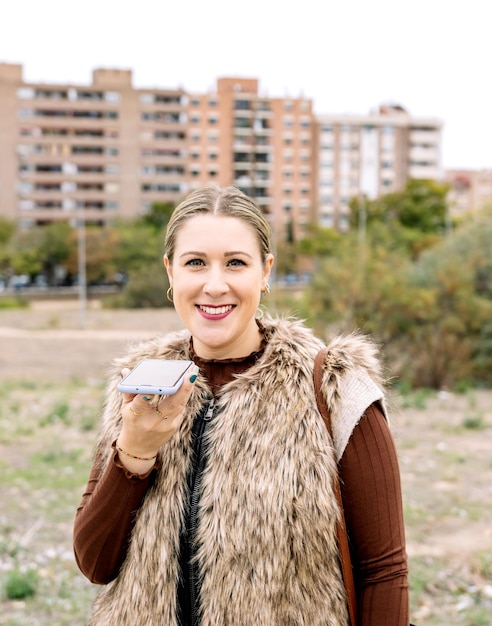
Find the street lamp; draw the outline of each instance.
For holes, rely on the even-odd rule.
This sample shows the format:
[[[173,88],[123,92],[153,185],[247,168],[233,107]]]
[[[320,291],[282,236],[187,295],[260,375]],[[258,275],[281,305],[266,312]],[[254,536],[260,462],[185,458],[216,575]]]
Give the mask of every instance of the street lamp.
[[[79,207],[77,211],[78,261],[78,285],[79,301],[80,323],[80,328],[85,329],[86,325],[87,297],[86,261],[86,241],[85,218],[84,212],[82,207]]]

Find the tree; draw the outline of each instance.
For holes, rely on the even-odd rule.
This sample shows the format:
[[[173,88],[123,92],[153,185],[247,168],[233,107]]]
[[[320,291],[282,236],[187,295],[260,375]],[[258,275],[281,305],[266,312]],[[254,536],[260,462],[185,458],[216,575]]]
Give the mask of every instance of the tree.
[[[11,241],[9,259],[12,270],[19,274],[28,274],[32,276],[42,273],[46,276],[49,285],[56,285],[56,274],[57,268],[66,262],[71,252],[71,247],[69,238],[71,230],[70,226],[64,222],[55,222],[48,225],[34,227],[27,230],[18,230],[14,235]]]
[[[367,235],[385,239],[388,245],[405,250],[415,259],[425,250],[436,244],[446,233],[448,218],[447,196],[449,185],[430,180],[410,179],[403,190],[391,193],[374,200],[366,200],[355,199],[350,203],[351,211],[350,225],[352,229],[358,230],[360,216],[365,210]]]
[[[132,222],[126,222],[118,223],[115,227],[118,234],[118,244],[115,251],[115,262],[120,271],[126,273],[154,263],[157,260],[161,261],[164,250],[164,231],[160,229],[156,229],[148,224],[139,220]]]
[[[0,245],[4,245],[8,243],[11,239],[16,229],[15,222],[6,219],[0,216]]]
[[[319,260],[311,285],[306,290],[301,312],[320,334],[329,335],[334,332],[360,329],[373,336],[384,346],[384,355],[388,360],[392,374],[415,385],[439,388],[467,381],[490,381],[492,376],[488,367],[492,361],[492,280],[490,272],[492,265],[492,218],[485,218],[479,222],[463,225],[421,254],[417,261],[395,248],[388,247],[386,240],[370,236],[363,247],[355,232],[349,233],[340,240],[336,253]]]
[[[169,221],[172,213],[175,207],[170,203],[154,203],[151,208],[150,212],[141,218],[143,223],[152,227],[156,230],[163,232]]]
[[[111,227],[93,227],[89,226],[85,228],[86,268],[86,277],[89,284],[113,282],[116,274],[119,268],[116,262],[116,253],[120,240],[117,231]],[[71,275],[77,275],[79,270],[78,263],[78,234],[76,230],[72,230],[69,238],[71,251],[66,263],[66,268]]]

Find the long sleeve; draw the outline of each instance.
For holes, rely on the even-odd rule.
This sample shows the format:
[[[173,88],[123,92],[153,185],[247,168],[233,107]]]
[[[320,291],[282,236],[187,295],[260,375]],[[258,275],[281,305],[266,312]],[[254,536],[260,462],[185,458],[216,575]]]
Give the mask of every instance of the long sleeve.
[[[74,529],[74,550],[77,563],[83,574],[93,583],[106,584],[115,578],[125,558],[135,514],[154,479],[156,466],[144,475],[129,474],[118,461],[116,455],[102,474],[97,460],[92,467],[87,486],[75,518]]]
[[[348,534],[350,539],[359,611],[358,626],[409,626],[408,575],[400,476],[395,446],[388,424],[376,405],[371,405],[354,430],[340,462],[341,489]]]

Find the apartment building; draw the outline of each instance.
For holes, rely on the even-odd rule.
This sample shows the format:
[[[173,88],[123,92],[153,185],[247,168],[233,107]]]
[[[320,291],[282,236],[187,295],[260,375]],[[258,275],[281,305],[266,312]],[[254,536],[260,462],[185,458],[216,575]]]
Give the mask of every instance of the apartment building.
[[[117,217],[132,218],[147,212],[154,202],[176,203],[191,189],[202,184],[236,185],[255,198],[268,216],[278,237],[302,236],[302,225],[310,220],[313,203],[311,134],[313,125],[311,100],[270,98],[260,96],[256,79],[222,78],[217,81],[217,89],[208,94],[189,94],[177,89],[135,89],[132,85],[132,73],[128,70],[95,69],[90,86],[29,83],[23,82],[21,65],[0,64],[0,214],[26,226],[60,220],[74,221],[82,218],[89,224],[105,224]]]
[[[474,215],[486,209],[492,210],[492,170],[488,169],[476,170],[460,169],[458,170],[454,169],[445,171],[445,179],[450,186],[449,198],[450,217],[458,219]]]
[[[178,203],[188,191],[202,184],[235,185],[254,197],[267,215],[277,241],[302,238],[307,225],[313,222],[342,230],[347,229],[350,199],[356,196],[374,197],[403,187],[408,178],[441,178],[441,121],[412,117],[399,106],[384,106],[370,115],[314,115],[311,98],[268,97],[260,92],[258,80],[251,78],[227,77],[217,79],[216,88],[207,93],[189,93],[182,89],[133,88],[131,70],[113,69],[94,69],[91,85],[28,83],[23,80],[21,65],[0,63],[0,214],[25,226],[63,220],[73,223],[83,218],[88,224],[106,224],[117,218],[134,218],[149,211],[154,202]]]
[[[304,98],[268,98],[260,95],[257,79],[237,78],[218,78],[216,91],[206,94],[190,94],[188,122],[189,136],[189,168],[191,188],[213,182],[222,185],[234,184],[254,198],[269,218],[274,232],[279,239],[302,237],[306,225],[312,218],[314,191],[311,176],[313,169],[312,133],[313,125],[312,101]]]
[[[317,130],[315,135],[317,158],[317,175],[318,221],[322,226],[346,230],[348,226],[351,197],[374,199],[383,194],[402,189],[410,178],[431,179],[441,179],[441,121],[436,119],[411,117],[401,106],[382,106],[375,112],[368,115],[319,115],[316,121]]]
[[[137,90],[133,88],[131,71],[125,70],[98,69],[94,71],[92,84],[88,86],[25,83],[22,78],[22,65],[0,64],[0,214],[27,226],[61,220],[72,222],[82,218],[89,224],[104,224],[116,217],[131,218],[146,210],[155,202],[176,202],[187,192],[186,141],[186,94],[181,90]]]

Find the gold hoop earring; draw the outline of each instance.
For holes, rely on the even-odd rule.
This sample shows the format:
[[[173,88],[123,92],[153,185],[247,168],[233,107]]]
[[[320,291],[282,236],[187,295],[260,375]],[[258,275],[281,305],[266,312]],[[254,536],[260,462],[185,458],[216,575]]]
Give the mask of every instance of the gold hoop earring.
[[[262,288],[261,294],[262,296],[266,295],[265,296],[270,294],[270,288],[269,283],[266,283],[266,284],[263,290]]]
[[[169,302],[173,303],[173,289],[171,285],[167,290],[166,292],[166,296]]]

